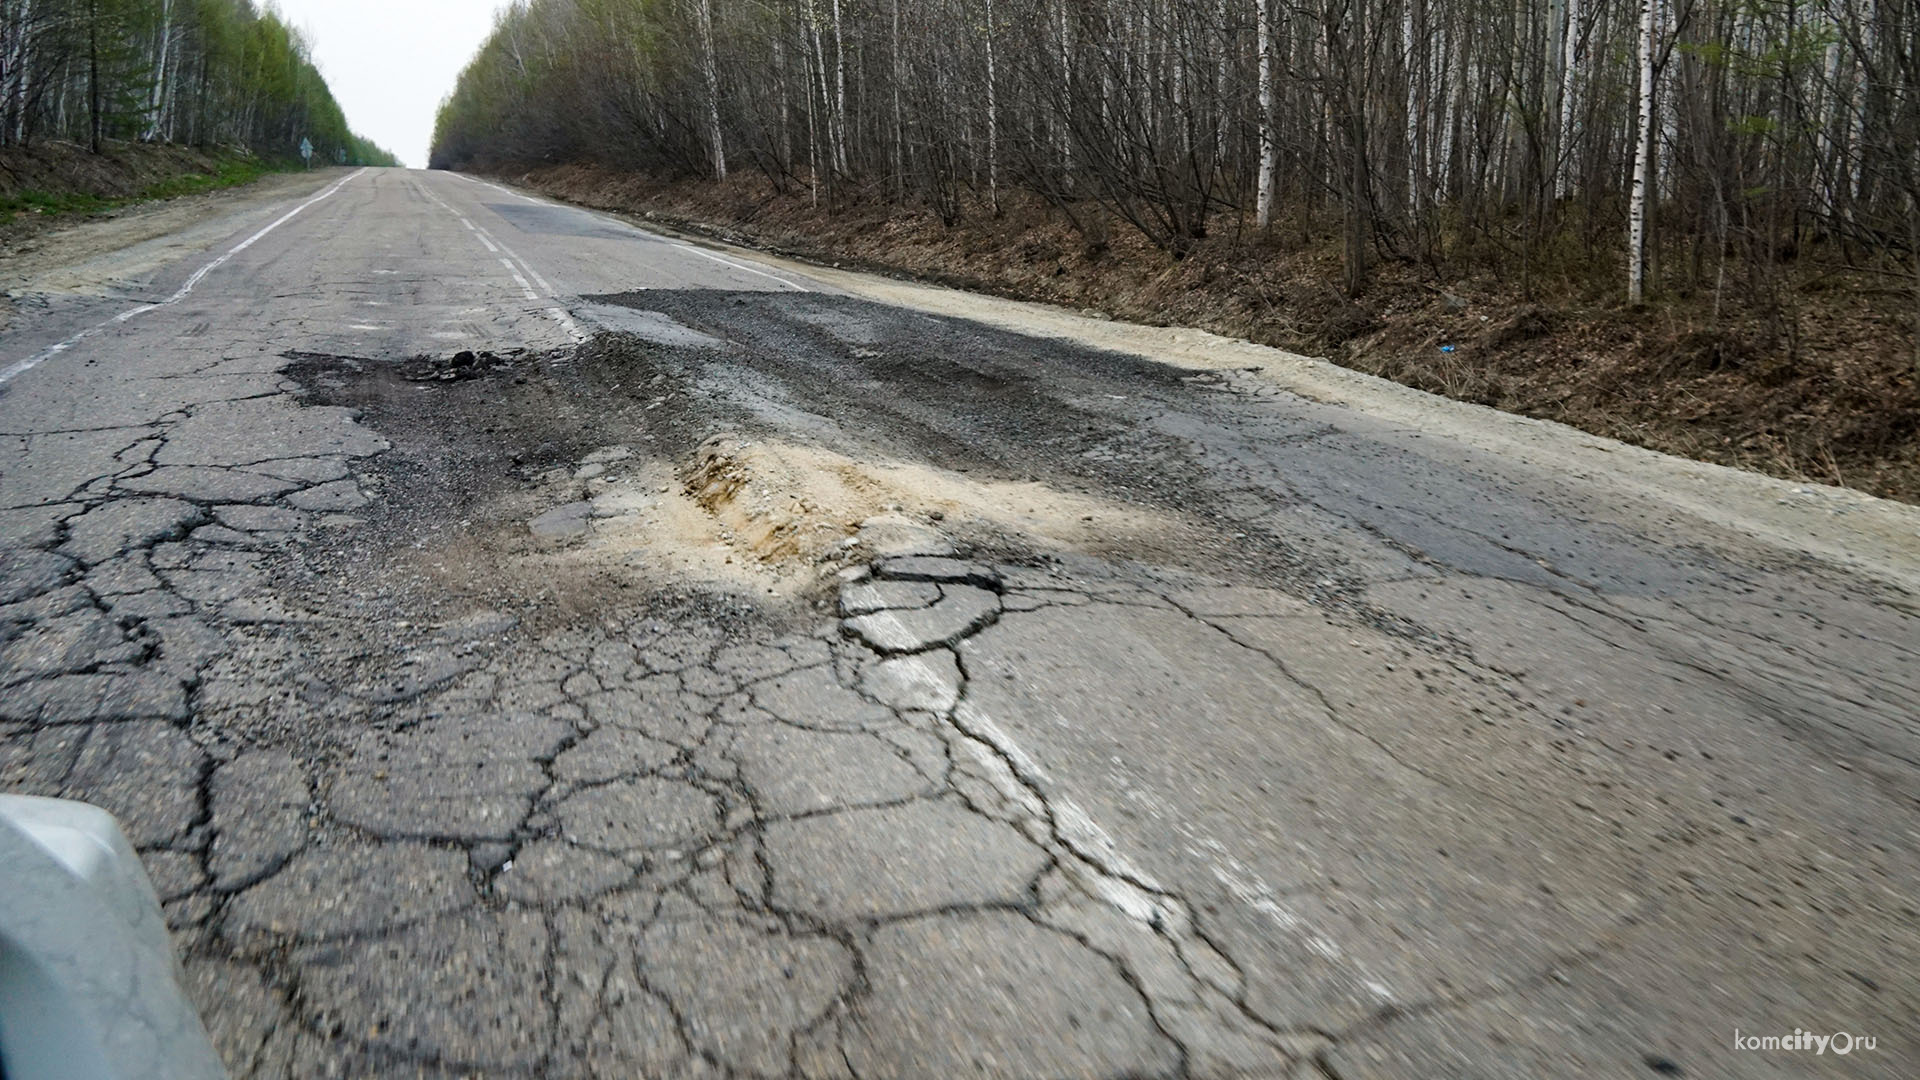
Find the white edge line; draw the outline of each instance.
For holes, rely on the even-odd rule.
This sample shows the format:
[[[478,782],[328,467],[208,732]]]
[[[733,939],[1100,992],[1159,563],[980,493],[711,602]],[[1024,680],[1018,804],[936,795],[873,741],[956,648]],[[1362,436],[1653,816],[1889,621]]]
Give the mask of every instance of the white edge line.
[[[4,384],[65,351],[111,324],[123,324],[145,313],[180,302],[209,274],[309,208],[337,193],[348,183],[369,171],[363,168],[337,182],[318,195],[301,204],[196,271],[174,294],[163,300],[129,309],[107,321],[88,328],[57,344],[0,371],[0,384]]]
[[[756,268],[749,265],[708,252],[692,245],[676,242],[673,246],[714,261],[779,282],[799,292],[810,292],[807,288],[774,274]]]

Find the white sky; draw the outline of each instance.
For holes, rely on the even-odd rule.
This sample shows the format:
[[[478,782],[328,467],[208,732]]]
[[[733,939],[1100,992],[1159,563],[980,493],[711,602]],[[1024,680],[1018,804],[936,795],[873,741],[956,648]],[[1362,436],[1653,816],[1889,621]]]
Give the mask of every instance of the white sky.
[[[425,166],[437,105],[453,87],[457,75],[491,30],[494,14],[505,0],[272,0],[288,23],[303,30],[312,47],[314,58],[354,130],[392,151],[408,166]]]

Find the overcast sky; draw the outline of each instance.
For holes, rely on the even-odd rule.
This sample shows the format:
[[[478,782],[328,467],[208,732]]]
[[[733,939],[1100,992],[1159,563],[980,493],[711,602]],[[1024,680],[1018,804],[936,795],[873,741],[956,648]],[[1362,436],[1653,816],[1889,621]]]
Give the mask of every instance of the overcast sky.
[[[354,130],[398,155],[406,165],[425,166],[436,109],[491,28],[494,13],[505,0],[274,0],[286,21],[306,32],[318,64]]]

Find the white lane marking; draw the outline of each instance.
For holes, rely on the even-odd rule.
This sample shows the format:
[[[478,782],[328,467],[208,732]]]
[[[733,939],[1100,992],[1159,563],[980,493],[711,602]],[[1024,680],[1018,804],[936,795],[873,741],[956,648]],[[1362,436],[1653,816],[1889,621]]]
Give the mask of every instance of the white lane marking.
[[[422,181],[419,189],[429,199],[460,221],[485,245],[490,253],[505,254],[499,261],[506,267],[528,301],[538,301],[541,296],[527,280],[535,281],[549,299],[558,299],[558,295],[550,283],[530,264],[497,239],[486,228],[478,226],[431,192]],[[584,342],[588,338],[562,307],[553,306],[543,309],[543,313],[552,318],[575,343]],[[457,178],[468,179],[454,172]]]
[[[673,246],[705,258],[776,281],[794,290],[801,292],[810,292],[807,288],[774,274],[756,268],[749,265],[714,254],[684,243],[674,243]]]
[[[1101,876],[1093,883],[1105,901],[1125,915],[1148,927],[1165,927],[1183,933],[1187,930],[1185,911],[1161,898],[1172,894],[1143,869],[1122,854],[1114,838],[1074,801],[1057,791],[1044,796],[1056,836],[1068,847],[1097,868]],[[1047,772],[998,725],[990,715],[971,702],[959,702],[952,711],[952,724],[969,738],[988,745],[1009,765],[1010,783],[1052,786]],[[907,657],[900,665],[913,681],[934,694],[944,691],[946,683],[921,655]],[[898,613],[883,610],[877,616],[905,631]],[[1032,797],[1026,791],[1008,791],[1003,794],[1018,804]]]
[[[449,171],[448,174],[460,180],[480,186],[487,187],[506,195],[537,205],[553,205],[506,188],[494,183],[482,180],[456,172]]]
[[[1308,950],[1332,962],[1344,963],[1361,986],[1383,1001],[1395,1001],[1394,991],[1330,938],[1315,931],[1306,921],[1285,903],[1276,889],[1230,854],[1220,840],[1198,833],[1158,797],[1124,783],[1116,772],[1115,785],[1124,789],[1125,796],[1155,817],[1167,822],[1189,842],[1184,846],[1188,855],[1206,865],[1213,875],[1239,902],[1267,917],[1280,931],[1295,936]]]
[[[164,300],[135,307],[97,325],[81,331],[69,338],[0,371],[0,385],[5,383],[71,348],[83,340],[114,324],[122,324],[161,307],[175,304],[187,297],[205,277],[311,207],[329,198],[367,171],[363,168],[336,183],[321,193],[301,204],[199,269],[174,293]]]
[[[483,240],[490,241],[490,246],[495,245],[509,257],[517,261],[521,269],[541,286],[542,290],[550,297],[557,297],[555,290],[532,266],[528,261],[517,254],[503,241],[484,227],[479,227],[478,231]]]
[[[285,215],[203,267],[187,280],[175,294],[162,303],[169,304],[177,302],[187,296],[203,278],[312,206],[334,195],[349,182],[368,171],[362,169],[340,181],[319,195],[296,207]]]
[[[1183,919],[1185,913],[1160,898],[1174,895],[1122,852],[1113,837],[1073,800],[1055,790],[1046,796],[1057,838],[1100,869],[1106,877],[1095,884],[1104,899],[1117,910],[1148,926],[1170,925]],[[1184,835],[1199,841],[1211,854],[1189,845],[1186,851],[1205,865],[1239,902],[1267,916],[1281,931],[1294,935],[1311,951],[1332,962],[1343,963],[1362,986],[1383,1001],[1395,1000],[1391,989],[1326,936],[1316,932],[1282,903],[1275,890],[1232,857],[1218,840],[1200,836],[1163,805],[1149,805]],[[1053,786],[1047,773],[984,709],[963,700],[952,712],[953,723],[965,734],[992,747],[1011,767],[1016,779],[1038,786]],[[945,686],[938,675],[917,655],[904,665],[916,680],[930,688]],[[1150,796],[1142,802],[1159,804]]]
[[[555,319],[576,343],[587,341],[587,336],[562,308],[553,307],[548,309],[548,314]]]
[[[513,191],[497,184],[485,181],[477,181],[484,186],[511,197],[536,205],[551,205],[541,200]]]
[[[528,281],[519,271],[514,262],[506,258],[500,258],[500,263],[507,268],[512,278],[522,289],[527,300],[536,300],[540,298]]]

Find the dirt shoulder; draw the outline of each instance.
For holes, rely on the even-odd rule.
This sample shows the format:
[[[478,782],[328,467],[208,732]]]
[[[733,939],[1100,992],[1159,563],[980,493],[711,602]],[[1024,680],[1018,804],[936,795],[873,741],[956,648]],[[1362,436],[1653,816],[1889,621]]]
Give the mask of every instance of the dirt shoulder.
[[[878,205],[817,207],[804,189],[776,194],[757,176],[722,184],[661,182],[639,175],[571,165],[497,175],[554,196],[811,262],[874,271],[1019,299],[1040,301],[1155,326],[1185,326],[1305,354],[1447,397],[1571,426],[1661,452],[1920,503],[1920,382],[1914,375],[1910,295],[1883,282],[1834,274],[1806,276],[1793,290],[1791,327],[1726,309],[1711,317],[1704,298],[1675,298],[1662,306],[1632,311],[1606,297],[1540,301],[1512,282],[1477,280],[1435,285],[1412,266],[1383,264],[1365,298],[1350,301],[1337,290],[1338,267],[1308,246],[1223,234],[1178,263],[1119,229],[1105,250],[1093,250],[1042,206],[1007,206],[1003,215],[945,227],[930,216]]]

